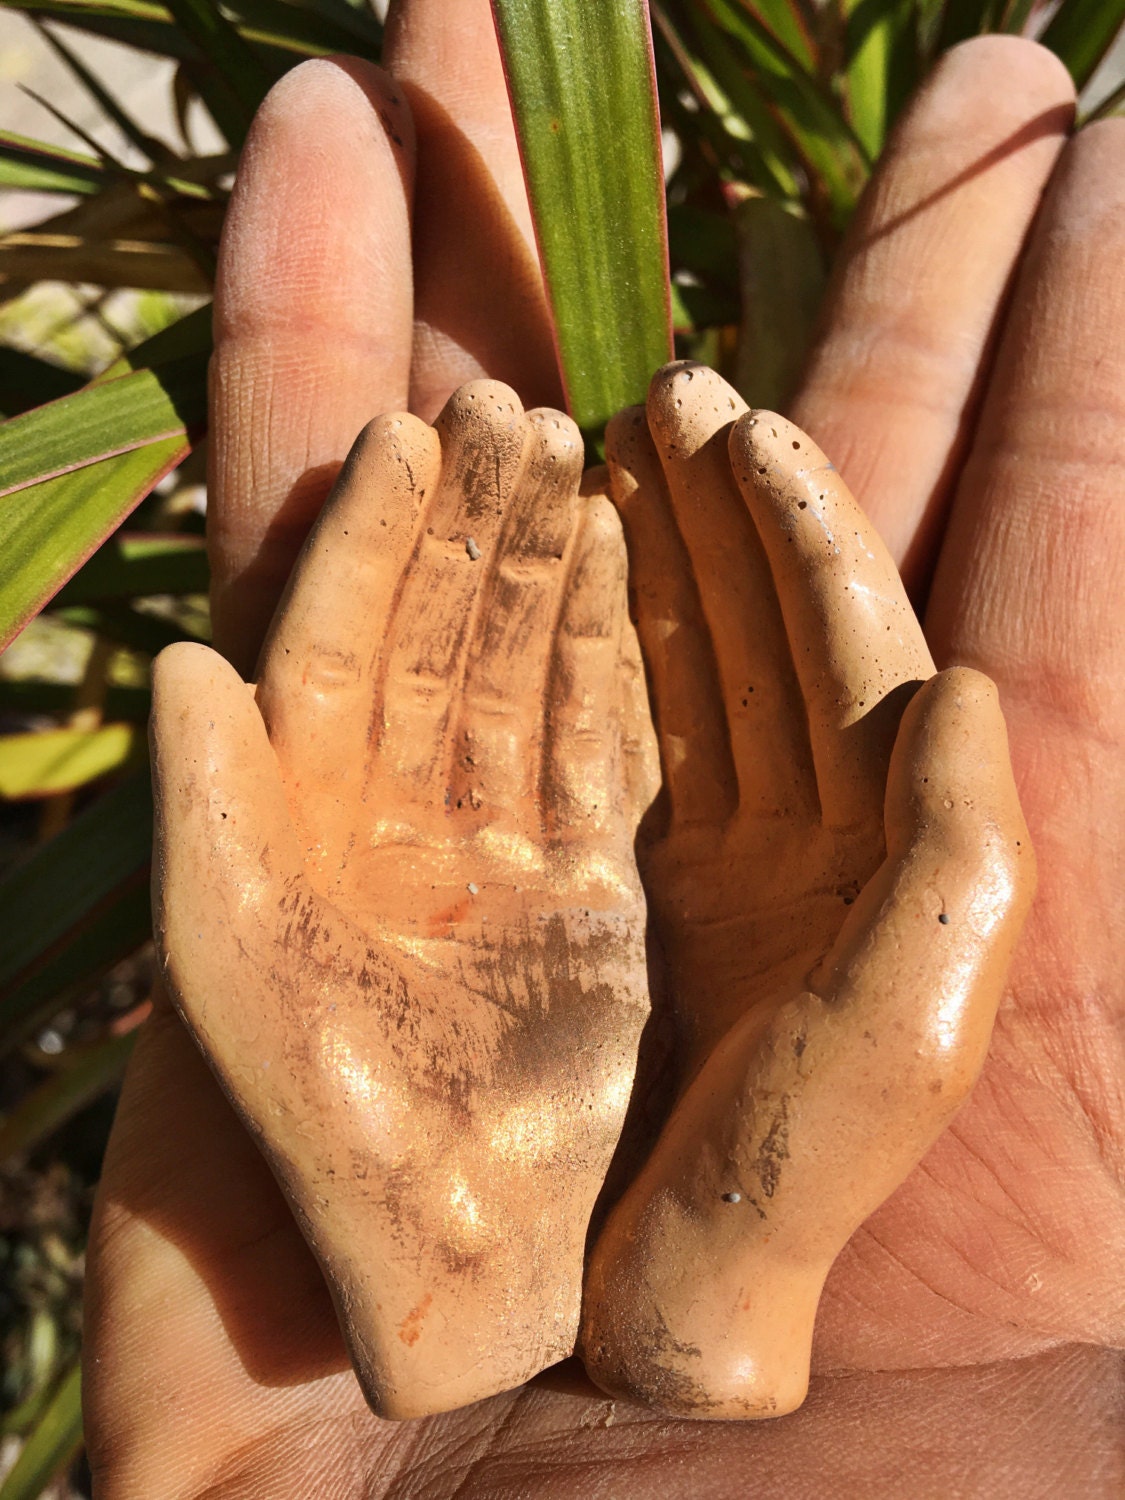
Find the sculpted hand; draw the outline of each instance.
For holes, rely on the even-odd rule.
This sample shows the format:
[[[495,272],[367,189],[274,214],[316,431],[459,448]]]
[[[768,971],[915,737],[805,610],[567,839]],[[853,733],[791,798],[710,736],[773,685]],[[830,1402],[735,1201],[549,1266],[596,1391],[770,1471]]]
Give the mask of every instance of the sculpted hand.
[[[627,525],[638,628],[650,680],[667,796],[641,833],[641,867],[666,968],[666,1000],[675,1047],[663,1068],[676,1103],[658,1141],[594,1247],[582,1327],[585,1366],[602,1387],[687,1416],[768,1416],[791,1410],[805,1398],[816,1304],[831,1263],[855,1230],[907,1175],[959,1107],[983,1062],[1011,951],[1034,890],[1034,862],[1008,762],[1007,741],[993,683],[971,670],[934,671],[925,640],[885,547],[822,452],[789,421],[747,407],[715,372],[684,363],[656,375],[646,408],[619,414],[606,435],[614,495]]]
[[[307,546],[264,648],[256,702],[223,658],[201,647],[175,647],[157,660],[153,729],[157,810],[158,944],[168,988],[278,1176],[332,1287],[358,1375],[375,1410],[398,1418],[451,1408],[515,1386],[574,1350],[586,1229],[620,1133],[647,1004],[643,909],[631,846],[636,817],[625,801],[620,724],[625,565],[618,524],[606,500],[579,501],[582,438],[561,412],[523,412],[509,387],[483,380],[461,387],[432,428],[406,414],[374,420],[358,442]]]
[[[99,1493],[109,1500],[257,1500],[560,1497],[600,1488],[648,1500],[742,1500],[749,1482],[780,1500],[820,1500],[827,1493],[993,1496],[1114,1495],[1121,1489],[1114,1363],[1125,1325],[1121,1296],[1123,1123],[1119,1088],[1121,743],[1120,454],[1125,443],[1125,364],[1122,360],[1123,129],[1115,120],[1068,141],[1074,92],[1056,59],[1028,43],[992,37],[953,51],[906,114],[846,244],[812,367],[791,414],[835,458],[920,602],[937,565],[925,624],[936,664],[970,664],[998,682],[1021,796],[1038,855],[1040,887],[977,1089],[918,1169],[849,1241],[828,1278],[818,1314],[811,1395],[799,1412],[768,1423],[678,1421],[605,1396],[565,1369],[461,1411],[399,1424],[372,1415],[353,1375],[321,1274],[270,1171],[174,1011],[161,1005],[139,1040],[120,1103],[90,1240],[84,1382],[87,1438]],[[279,84],[252,131],[227,224],[217,297],[209,504],[216,646],[248,677],[296,554],[355,435],[375,412],[410,408],[430,422],[456,385],[483,374],[508,382],[528,406],[561,402],[490,15],[484,0],[411,0],[393,7],[386,57],[396,82],[354,63],[311,62]]]

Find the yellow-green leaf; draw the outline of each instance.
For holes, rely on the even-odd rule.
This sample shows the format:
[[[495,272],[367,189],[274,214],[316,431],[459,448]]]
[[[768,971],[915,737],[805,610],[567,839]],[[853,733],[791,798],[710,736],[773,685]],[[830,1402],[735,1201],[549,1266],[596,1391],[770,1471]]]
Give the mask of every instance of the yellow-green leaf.
[[[28,1437],[13,1468],[0,1488],[0,1500],[38,1500],[51,1479],[55,1477],[77,1456],[82,1444],[81,1385],[80,1364],[76,1361],[64,1376],[51,1400]]]
[[[87,730],[67,728],[0,736],[0,797],[11,800],[39,798],[73,790],[122,766],[138,750],[144,735],[134,724],[114,723]]]

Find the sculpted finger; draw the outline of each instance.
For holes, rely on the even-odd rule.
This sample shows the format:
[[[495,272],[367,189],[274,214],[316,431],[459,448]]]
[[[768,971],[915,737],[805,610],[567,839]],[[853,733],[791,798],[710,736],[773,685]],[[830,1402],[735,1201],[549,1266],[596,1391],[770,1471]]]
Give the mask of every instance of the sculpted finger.
[[[895,129],[844,243],[815,348],[791,414],[836,461],[885,541],[913,595],[926,586],[960,459],[967,447],[1014,266],[1074,116],[1074,87],[1056,56],[1026,39],[988,35],[945,53]]]
[[[622,694],[619,673],[626,612],[627,560],[620,522],[610,501],[602,494],[585,497],[570,560],[570,570],[555,637],[547,699],[546,741],[542,773],[542,804],[547,815],[549,833],[600,867],[589,872],[603,877],[624,862],[630,866],[634,827],[628,815],[622,759]]]
[[[409,210],[414,168],[412,124],[400,90],[381,70],[354,60],[311,60],[292,70],[271,91],[259,111],[243,153],[219,257],[210,384],[210,458],[208,530],[215,644],[249,677],[271,616],[302,543],[356,435],[373,414],[406,406],[412,332]]]
[[[701,365],[681,361],[658,372],[651,383],[647,405],[649,427],[662,464],[675,521],[687,551],[713,648],[742,810],[769,816],[804,803],[812,780],[804,710],[786,642],[785,627],[762,541],[735,484],[728,447],[733,425],[748,411],[745,403],[719,375]]]
[[[684,1415],[767,1416],[793,1409],[805,1397],[815,1308],[830,1264],[859,1224],[904,1179],[962,1102],[983,1061],[1008,961],[1033,892],[1034,865],[1008,762],[1004,727],[993,685],[973,672],[955,671],[934,678],[921,689],[904,716],[887,792],[887,860],[856,902],[837,944],[806,991],[765,1022],[753,1011],[722,1040],[674,1111],[644,1171],[611,1218],[592,1260],[582,1334],[588,1366],[598,1383]]]
[[[152,737],[156,832],[154,858],[155,930],[164,977],[186,1020],[210,1058],[232,1074],[249,1065],[247,1047],[261,1059],[272,1056],[271,1026],[260,1005],[275,946],[283,938],[282,906],[300,881],[300,855],[276,762],[251,690],[217,652],[184,642],[167,648],[154,663]]]
[[[510,829],[518,824],[534,839],[542,832],[538,793],[538,769],[542,747],[543,708],[552,637],[566,570],[564,556],[575,518],[583,458],[582,438],[575,424],[562,413],[548,409],[526,413],[529,440],[520,477],[494,550],[476,566],[483,572],[480,602],[468,647],[452,748],[453,753],[452,800],[456,807],[478,813],[486,823],[498,819]]]
[[[739,420],[729,437],[733,469],[768,556],[805,705],[822,811],[829,826],[847,827],[881,816],[888,759],[903,705],[902,691],[932,675],[934,669],[920,627],[889,554],[831,463],[800,429],[773,413],[755,412]]]
[[[685,822],[716,823],[731,814],[737,805],[737,786],[714,653],[689,559],[674,520],[660,461],[649,435],[644,408],[636,407],[618,413],[606,427],[606,447],[612,498],[622,520],[628,552],[631,608],[644,658],[663,775],[672,817]]]
[[[304,834],[315,842],[329,812],[348,796],[358,804],[363,789],[372,725],[376,671],[396,591],[415,544],[419,518],[440,477],[441,451],[437,433],[414,416],[393,414],[372,421],[357,440],[299,560],[264,647],[258,677],[257,699],[275,753],[293,792]]]
[[[414,238],[416,317],[410,408],[430,421],[458,385],[485,375],[513,385],[528,405],[561,406],[562,392],[531,217],[489,0],[395,0],[388,13],[383,59],[407,93],[417,128],[418,170]]]
[[[461,387],[447,403],[435,424],[441,444],[441,473],[422,518],[419,543],[399,593],[381,661],[376,691],[375,726],[378,754],[372,769],[372,785],[391,780],[397,785],[399,798],[442,812],[451,792],[452,736],[469,641],[478,621],[483,582],[495,566],[503,523],[522,474],[531,431],[515,392],[496,381],[475,381]]]

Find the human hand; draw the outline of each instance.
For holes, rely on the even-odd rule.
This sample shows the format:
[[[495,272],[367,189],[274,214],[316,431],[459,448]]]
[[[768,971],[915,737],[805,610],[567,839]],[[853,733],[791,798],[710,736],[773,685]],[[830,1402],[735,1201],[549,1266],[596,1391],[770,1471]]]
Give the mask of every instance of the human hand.
[[[600,1387],[687,1417],[776,1417],[805,1400],[816,1307],[831,1264],[857,1228],[902,1182],[963,1102],[983,1063],[1010,956],[1034,891],[1034,859],[1017,799],[996,692],[988,678],[960,668],[936,676],[921,630],[886,548],[825,456],[792,422],[747,406],[716,372],[684,362],[656,373],[646,405],[617,415],[606,432],[613,495],[625,521],[636,613],[661,751],[665,797],[642,824],[638,854],[666,978],[657,988],[671,1036],[661,1092],[675,1100],[660,1136],[592,1247],[584,1302],[582,1357]],[[636,1085],[642,1096],[661,1087],[642,1070]]]
[[[1082,686],[1109,683],[1120,649],[1111,566],[1122,539],[1111,497],[1122,431],[1120,126],[1102,126],[1062,149],[1073,100],[1059,65],[1031,45],[996,38],[956,51],[912,108],[868,195],[832,296],[823,339],[793,414],[836,459],[917,591],[935,566],[954,489],[961,483],[929,618],[936,661],[964,660],[999,681],[1023,803],[1040,858],[1040,892],[982,1081],[950,1133],[840,1256],[821,1303],[814,1367],[822,1371],[802,1411],[773,1423],[720,1425],[654,1418],[559,1372],[474,1408],[417,1423],[385,1424],[369,1413],[350,1368],[323,1280],[270,1173],[174,1014],[161,1009],[141,1036],[119,1110],[91,1241],[86,1366],[87,1433],[102,1494],[127,1496],[563,1495],[597,1482],[637,1496],[744,1495],[747,1479],[786,1500],[832,1493],[996,1494],[1111,1493],[1116,1437],[1109,1357],[1095,1347],[1120,1339],[1121,1208],[1112,1166],[1122,1135],[1110,1031],[1120,950],[1108,829],[1119,824],[1121,705]],[[448,112],[419,110],[414,279],[421,322],[413,358],[407,220],[409,125],[384,92],[373,101],[329,63],[301,68],[278,89],[255,129],[232,210],[222,264],[210,513],[218,644],[246,672],[311,518],[355,434],[371,414],[448,383],[415,409],[430,419],[453,386],[479,372],[507,379],[528,403],[556,403],[546,326],[511,236],[490,261],[516,270],[513,295],[465,265],[469,235],[519,220],[518,167],[487,15],[447,4],[404,8],[390,58]],[[480,335],[443,337],[439,314],[467,284]],[[467,137],[491,164],[479,213],[452,207],[483,182],[465,169]],[[1019,258],[1024,262],[996,362],[999,312]],[[1022,242],[1051,172],[1058,178],[1029,248]],[[407,147],[401,158],[377,121],[381,110]],[[438,20],[453,40],[440,56]]]

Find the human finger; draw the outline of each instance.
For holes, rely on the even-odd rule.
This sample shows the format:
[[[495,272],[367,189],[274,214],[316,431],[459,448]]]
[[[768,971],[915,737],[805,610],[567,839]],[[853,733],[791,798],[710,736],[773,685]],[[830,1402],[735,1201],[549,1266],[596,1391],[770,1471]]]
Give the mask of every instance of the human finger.
[[[1120,269],[1125,250],[1125,121],[1109,120],[1083,130],[1067,147],[1024,262],[989,397],[957,497],[933,590],[926,625],[939,660],[959,660],[990,671],[1013,707],[1061,715],[1075,730],[1102,733],[1121,723],[1120,666],[1125,640],[1119,581],[1125,556],[1125,519],[1120,502],[1122,449],[1125,442],[1125,349],[1119,336],[1125,297]]]
[[[257,700],[276,756],[294,793],[305,833],[316,845],[330,813],[349,795],[358,803],[365,781],[378,660],[399,582],[415,544],[418,521],[441,472],[441,448],[435,429],[406,414],[390,414],[371,421],[357,440],[300,557],[267,638],[258,672]]]
[[[960,460],[967,447],[1014,267],[1073,118],[1075,87],[1055,55],[1029,40],[989,35],[966,42],[942,57],[894,130],[839,256],[820,332],[790,415],[836,460],[898,564],[912,596],[925,589]]]
[[[513,385],[528,406],[560,406],[562,397],[548,310],[511,111],[489,0],[395,0],[388,13],[383,61],[407,92],[417,129],[418,170],[414,229],[415,329],[410,408],[430,421],[458,385],[485,375]]]
[[[631,607],[645,663],[663,776],[672,816],[682,822],[719,823],[737,806],[737,787],[712,647],[687,553],[675,524],[660,462],[648,430],[645,409],[637,406],[618,413],[606,427],[606,450],[612,498],[622,520],[628,551]]]
[[[888,761],[903,706],[902,691],[933,675],[934,668],[917,619],[887,549],[827,457],[799,428],[776,414],[758,410],[737,421],[729,436],[732,468],[766,551],[805,705],[822,813],[829,826],[849,827],[881,817]]]
[[[451,801],[463,811],[478,812],[485,823],[521,824],[526,835],[537,839],[540,833],[538,771],[551,640],[566,570],[564,557],[575,520],[583,459],[582,437],[574,423],[561,412],[543,409],[526,413],[528,438],[518,482],[494,549],[477,564],[483,575],[451,732],[453,766]]]
[[[208,531],[215,644],[247,677],[297,553],[357,433],[373,414],[407,406],[412,328],[409,213],[414,167],[412,124],[401,92],[387,74],[364,62],[322,59],[305,62],[275,85],[258,112],[243,153],[220,250],[214,318],[215,346],[210,375],[210,458]]]
[[[370,772],[371,787],[394,784],[398,800],[421,807],[444,807],[452,773],[451,732],[466,652],[485,577],[494,565],[502,525],[523,469],[531,432],[516,393],[497,381],[468,382],[452,396],[435,422],[441,445],[441,473],[422,516],[420,541],[395,603],[380,664],[376,688],[374,740],[378,751]]]
[[[748,408],[723,378],[706,367],[685,361],[666,366],[652,378],[646,408],[650,431],[660,458],[675,523],[687,552],[710,639],[742,811],[772,817],[781,809],[811,811],[806,802],[812,779],[804,712],[766,553],[731,472],[729,441],[732,427]]]
[[[766,1022],[753,1010],[717,1046],[676,1107],[643,1171],[611,1217],[592,1258],[581,1337],[588,1370],[604,1390],[640,1397],[663,1411],[712,1417],[775,1416],[797,1407],[806,1394],[815,1308],[830,1264],[859,1224],[906,1177],[964,1098],[983,1062],[1009,959],[1033,893],[1034,861],[1016,794],[995,687],[976,673],[959,669],[932,678],[904,714],[886,789],[886,861],[857,899],[836,944],[809,987]]]

